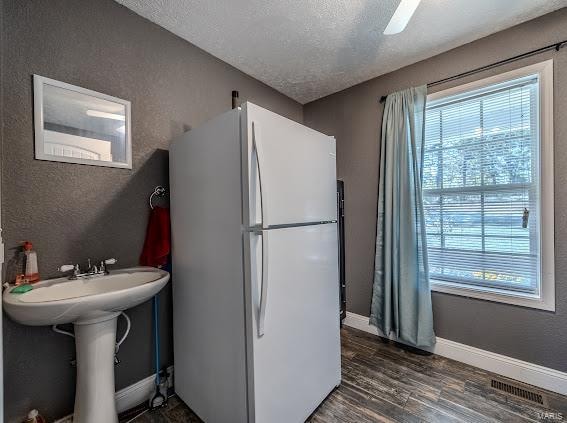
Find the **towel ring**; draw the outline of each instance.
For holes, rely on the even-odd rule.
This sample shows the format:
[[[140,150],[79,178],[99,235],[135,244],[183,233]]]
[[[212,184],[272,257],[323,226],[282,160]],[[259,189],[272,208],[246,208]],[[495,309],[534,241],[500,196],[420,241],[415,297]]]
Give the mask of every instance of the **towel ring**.
[[[152,201],[154,196],[161,197],[162,197],[166,194],[167,190],[162,186],[156,186],[152,194],[150,195],[149,200],[149,204],[151,209],[153,210],[154,208]]]

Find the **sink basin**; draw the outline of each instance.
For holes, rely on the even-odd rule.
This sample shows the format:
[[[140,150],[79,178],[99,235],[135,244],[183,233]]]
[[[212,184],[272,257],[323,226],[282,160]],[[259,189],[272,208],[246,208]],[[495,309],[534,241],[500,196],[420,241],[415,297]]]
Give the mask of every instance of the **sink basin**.
[[[167,283],[169,279],[169,273],[159,269],[148,267],[137,267],[113,271],[108,275],[71,280],[67,278],[61,278],[42,281],[33,285],[34,289],[23,294],[12,294],[9,289],[5,290],[3,297],[4,310],[16,322],[26,325],[47,325],[86,322],[103,318],[111,313],[118,312],[135,306],[147,300],[160,291]]]
[[[114,271],[108,275],[90,277],[73,280],[62,278],[47,280],[36,283],[31,291],[21,294],[10,293],[11,287],[5,290],[3,296],[4,309],[10,318],[24,325],[47,325],[73,323],[76,349],[77,373],[75,404],[73,419],[73,423],[118,423],[115,403],[114,380],[114,361],[117,319],[122,311],[142,303],[154,296],[166,285],[170,278],[169,272],[149,267],[136,267]]]

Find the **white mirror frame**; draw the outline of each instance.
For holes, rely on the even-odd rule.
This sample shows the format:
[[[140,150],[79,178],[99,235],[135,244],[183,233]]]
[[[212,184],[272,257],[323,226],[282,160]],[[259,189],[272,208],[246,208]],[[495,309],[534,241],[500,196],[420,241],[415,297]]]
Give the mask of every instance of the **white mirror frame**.
[[[98,166],[132,169],[131,117],[131,105],[130,101],[125,100],[73,85],[34,74],[33,76],[34,90],[34,100],[35,158],[39,160],[53,161]],[[115,162],[58,156],[45,154],[44,147],[44,119],[43,96],[43,86],[48,85],[65,89],[112,102],[124,105],[126,114],[125,123],[125,138],[126,158],[126,162]]]

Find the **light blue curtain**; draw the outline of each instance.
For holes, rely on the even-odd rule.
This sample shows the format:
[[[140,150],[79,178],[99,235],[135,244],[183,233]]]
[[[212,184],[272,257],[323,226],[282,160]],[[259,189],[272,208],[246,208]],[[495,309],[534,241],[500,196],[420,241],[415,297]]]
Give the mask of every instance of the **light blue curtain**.
[[[394,93],[387,97],[383,116],[382,127],[375,268],[370,323],[376,326],[386,335],[395,334],[400,341],[418,347],[432,346],[435,342],[433,322],[422,195],[422,172],[426,92],[426,85]]]

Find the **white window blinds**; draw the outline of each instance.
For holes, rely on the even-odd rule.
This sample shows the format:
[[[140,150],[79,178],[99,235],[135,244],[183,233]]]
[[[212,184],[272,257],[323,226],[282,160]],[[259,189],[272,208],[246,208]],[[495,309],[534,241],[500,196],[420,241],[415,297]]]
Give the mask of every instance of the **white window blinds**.
[[[517,291],[537,294],[540,285],[539,182],[538,74],[487,87],[455,96],[441,98],[428,103],[426,114],[426,126],[423,177],[423,189],[430,272],[431,279],[443,282]]]

